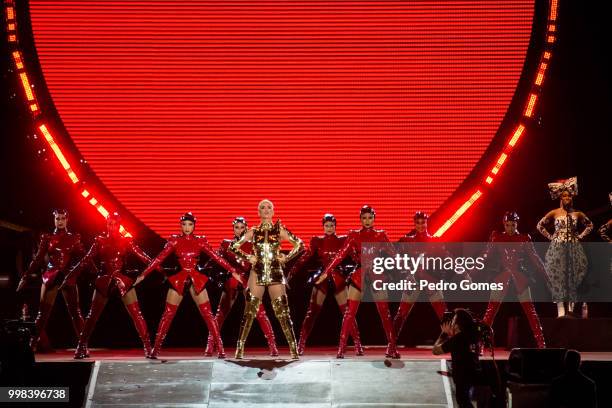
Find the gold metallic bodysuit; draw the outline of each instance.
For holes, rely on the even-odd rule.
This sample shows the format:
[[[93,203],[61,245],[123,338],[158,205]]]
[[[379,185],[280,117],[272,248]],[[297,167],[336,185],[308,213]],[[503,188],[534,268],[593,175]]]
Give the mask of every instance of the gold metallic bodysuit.
[[[278,220],[274,225],[270,223],[263,223],[253,229],[252,241],[254,254],[256,261],[250,270],[256,273],[257,280],[256,284],[265,286],[273,284],[285,284],[286,280],[282,270],[283,265],[279,259],[281,246],[281,231],[285,231],[293,248],[286,257],[286,262],[296,256],[303,248],[303,242],[284,227]],[[291,357],[295,359],[299,358],[296,341],[290,314],[289,304],[286,293],[272,299],[272,305],[275,315],[279,321],[289,346]],[[245,343],[251,328],[252,323],[258,312],[261,305],[261,299],[253,296],[248,289],[245,298],[245,308],[242,320],[236,349],[235,358],[239,359],[243,358]],[[239,257],[247,259],[249,255],[239,248],[246,242],[246,233],[241,239],[230,245],[229,249]]]
[[[287,254],[286,261],[290,260],[303,250],[303,242],[283,226],[279,220],[275,224],[267,223],[263,223],[253,228],[253,234],[252,241],[254,254],[257,259],[251,270],[256,273],[257,281],[257,285],[267,285],[281,283],[285,285],[286,281],[283,271],[283,266],[279,259],[281,247],[281,240],[280,236],[282,228],[287,232],[289,242],[293,245],[292,250]],[[242,238],[231,245],[230,250],[242,258],[248,258],[249,254],[244,253],[240,248],[246,241],[246,233]]]

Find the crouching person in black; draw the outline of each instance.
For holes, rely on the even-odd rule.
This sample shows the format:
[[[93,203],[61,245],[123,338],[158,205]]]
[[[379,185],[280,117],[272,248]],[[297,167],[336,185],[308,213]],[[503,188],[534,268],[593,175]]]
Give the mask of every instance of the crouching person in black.
[[[452,368],[452,375],[455,386],[455,394],[457,403],[460,408],[469,407],[473,407],[470,396],[471,391],[478,381],[481,372],[478,349],[479,337],[476,323],[469,312],[465,309],[455,309],[454,314],[451,321],[443,321],[441,325],[442,332],[433,347],[433,354],[438,355],[451,352]]]

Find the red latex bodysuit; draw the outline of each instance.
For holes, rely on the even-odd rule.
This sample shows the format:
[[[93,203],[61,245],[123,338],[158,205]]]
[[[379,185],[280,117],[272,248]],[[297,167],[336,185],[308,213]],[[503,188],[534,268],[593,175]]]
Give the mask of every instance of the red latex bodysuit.
[[[314,258],[319,265],[324,267],[331,263],[332,260],[343,246],[348,236],[339,236],[335,234],[326,234],[322,236],[312,236],[309,248],[305,251],[302,254],[293,267],[292,271],[299,271],[309,262]],[[334,289],[334,293],[338,293],[346,289],[346,278],[338,266],[328,274],[326,281],[315,285],[317,289],[327,294],[330,287]]]
[[[79,343],[74,357],[80,359],[88,356],[87,347],[90,337],[110,295],[116,291],[122,299],[131,288],[135,280],[125,274],[126,259],[128,255],[132,254],[145,264],[149,263],[151,259],[131,238],[123,237],[119,232],[118,228],[109,227],[108,231],[97,236],[87,254],[75,268],[66,281],[67,286],[74,284],[78,275],[88,266],[97,271],[97,275],[95,279],[95,291],[90,310],[79,338]],[[142,342],[147,357],[151,351],[150,338],[146,322],[143,317],[137,299],[130,303],[124,303]],[[118,217],[114,218],[118,223]]]
[[[45,233],[41,235],[40,243],[36,254],[29,267],[28,274],[32,273],[42,266],[45,256],[48,256],[48,262],[42,276],[43,283],[49,287],[61,284],[63,280],[68,273],[72,262],[76,256],[82,255],[83,251],[83,246],[80,238],[80,234],[74,234],[63,229],[61,230],[56,229],[53,233]]]
[[[346,240],[341,248],[333,259],[326,267],[323,273],[329,276],[340,264],[347,256],[351,256],[357,267],[350,275],[350,284],[362,292],[365,275],[361,266],[362,243],[388,243],[386,251],[391,255],[396,253],[390,242],[385,231],[364,227],[358,230],[351,230],[348,235]],[[396,338],[393,329],[392,322],[387,301],[376,301],[376,305],[388,341],[388,345],[386,355],[393,358],[400,358],[399,354],[396,349]],[[356,323],[355,318],[360,301],[348,299],[341,330],[339,342],[338,355],[339,358],[343,358],[348,336],[352,328]],[[376,276],[377,280],[382,276]]]
[[[82,255],[83,247],[79,234],[69,232],[64,229],[56,229],[51,233],[45,233],[41,235],[38,249],[27,271],[25,277],[34,274],[41,268],[47,256],[48,261],[42,276],[42,281],[46,291],[52,290],[62,283],[65,277],[69,274],[69,270],[76,257]],[[77,286],[62,287],[62,294],[72,321],[73,328],[77,337],[79,336],[83,327],[83,320],[79,306],[78,291]],[[35,323],[39,334],[44,331],[53,306],[54,305],[41,301]],[[36,338],[33,343],[37,342]]]
[[[440,242],[426,231],[420,232],[414,230],[400,238],[398,242],[410,244],[423,244],[430,243],[434,244],[431,249],[434,252],[440,252],[437,243]],[[399,337],[402,328],[416,300],[408,301],[402,299],[399,306],[393,322],[395,335]],[[446,305],[443,299],[433,299],[430,295],[430,302],[437,316],[441,320],[446,309]],[[415,274],[416,279],[424,279],[433,282],[438,280],[420,268]],[[427,252],[427,248],[425,247],[422,252]],[[428,253],[432,256],[438,255],[437,254]],[[439,255],[446,256],[446,254],[439,254]]]
[[[306,265],[314,259],[319,266],[323,268],[330,264],[345,243],[347,236],[339,236],[334,233],[312,237],[308,248],[300,257],[291,269],[290,276],[298,273]],[[315,298],[311,298],[308,309],[301,327],[298,345],[298,354],[303,355],[307,339],[322,308],[322,305],[318,304]],[[327,295],[330,288],[337,294],[347,289],[346,278],[339,267],[335,267],[327,276],[326,280],[315,285],[316,289]],[[353,338],[355,345],[355,350],[357,355],[363,355],[363,349],[360,339],[359,331],[355,320],[350,334]],[[342,315],[344,315],[346,308],[346,303],[339,306]]]
[[[532,300],[521,300],[519,295],[529,288],[529,278],[521,269],[527,257],[536,268],[543,279],[548,280],[542,261],[536,252],[529,234],[518,233],[512,234],[493,232],[488,246],[485,253],[485,258],[498,257],[501,270],[492,278],[487,281],[504,284],[504,291],[501,295],[502,300],[509,283],[513,282],[520,300],[521,305],[525,313],[537,344],[538,348],[545,348],[545,342],[540,322]],[[491,325],[501,304],[499,300],[491,300],[488,305],[483,320],[486,324]],[[511,243],[506,248],[502,243]]]
[[[95,289],[101,293],[107,298],[113,289],[116,289],[121,297],[125,295],[131,287],[135,279],[124,274],[124,270],[127,254],[133,254],[142,262],[147,265],[151,262],[151,258],[130,238],[121,236],[119,233],[115,234],[104,233],[97,236],[87,254],[76,267],[74,272],[69,279],[67,283],[73,283],[83,268],[90,266],[95,267],[98,271],[95,283]]]
[[[237,270],[241,277],[240,282],[231,274],[224,284],[224,291],[229,301],[220,301],[215,315],[215,319],[220,331],[226,318],[230,311],[238,292],[246,288],[251,268],[251,264],[245,259],[240,259],[233,252],[229,250],[229,246],[241,238],[236,236],[233,240],[227,239],[222,241],[218,251],[219,255],[225,259]],[[256,318],[266,338],[271,356],[278,356],[278,351],[276,345],[275,337],[272,326],[262,303],[259,307]],[[214,350],[214,341],[213,336],[209,334],[205,355],[211,356]],[[252,243],[248,241],[241,246],[241,250],[248,254],[253,254]]]
[[[174,290],[181,295],[192,285],[195,293],[198,294],[204,290],[209,279],[208,276],[198,271],[197,267],[199,259],[201,253],[205,253],[213,261],[231,273],[240,274],[229,262],[214,251],[204,236],[197,236],[193,234],[172,235],[160,253],[143,272],[141,276],[145,277],[153,271],[159,268],[161,264],[172,252],[177,256],[181,271],[168,277],[168,281]],[[210,301],[198,304],[199,311],[217,347],[219,359],[225,357],[223,346],[218,326],[210,306]],[[155,358],[159,352],[179,305],[166,302],[166,306],[159,325],[152,357]]]
[[[245,259],[239,259],[233,252],[229,250],[229,246],[238,240],[240,238],[234,238],[233,240],[227,239],[223,240],[218,250],[218,254],[229,262],[239,273],[242,279],[239,282],[232,274],[225,283],[224,288],[226,290],[233,290],[246,287],[251,269],[251,264]],[[252,254],[252,242],[246,242],[240,247],[246,254]]]
[[[197,266],[199,259],[200,253],[204,253],[208,256],[216,263],[225,269],[230,272],[234,272],[234,267],[227,261],[213,250],[205,236],[197,236],[192,234],[186,235],[174,235],[169,238],[164,248],[148,267],[143,272],[144,277],[160,267],[161,263],[171,254],[173,253],[177,256],[181,271],[167,278],[172,287],[181,295],[190,281],[196,293],[200,293],[205,287],[209,279],[208,276],[198,271]]]

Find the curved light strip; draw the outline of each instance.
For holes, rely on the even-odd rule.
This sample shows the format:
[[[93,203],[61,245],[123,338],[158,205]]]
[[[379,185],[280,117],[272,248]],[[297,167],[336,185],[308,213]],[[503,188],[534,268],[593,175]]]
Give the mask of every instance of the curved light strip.
[[[42,135],[46,143],[53,153],[57,161],[62,167],[73,185],[77,186],[80,196],[96,209],[99,214],[106,218],[110,212],[105,206],[84,187],[80,178],[49,129],[46,123],[41,117],[41,110],[34,90],[28,78],[27,72],[19,46],[17,31],[17,26],[15,5],[13,0],[5,0],[5,10],[7,27],[8,39],[11,55],[25,95],[35,122],[35,126]],[[132,236],[125,227],[121,224],[120,229],[121,234],[128,237]]]
[[[549,10],[546,37],[546,43],[543,51],[540,57],[537,72],[533,80],[529,94],[524,106],[522,118],[510,134],[502,150],[494,161],[489,172],[467,196],[468,197],[457,209],[437,230],[433,235],[437,237],[440,237],[451,228],[454,223],[476,202],[493,183],[511,154],[520,138],[524,136],[526,128],[526,124],[533,119],[533,114],[541,92],[546,72],[552,56],[552,47],[556,41],[557,35],[556,36],[558,4],[558,0],[551,0],[549,4]]]
[[[552,56],[552,47],[556,41],[556,28],[557,22],[558,0],[550,0],[546,36],[546,44],[540,58],[539,66],[528,97],[525,103],[521,120],[509,135],[507,141],[502,150],[493,162],[490,171],[477,185],[455,211],[435,232],[434,236],[439,237],[448,231],[473,205],[490,187],[502,169],[520,138],[524,136],[527,122],[531,120],[538,101],[538,95],[541,93],[546,71]],[[21,82],[25,95],[38,130],[43,134],[45,141],[51,149],[60,164],[73,184],[78,186],[79,194],[105,218],[110,212],[86,189],[81,184],[81,180],[64,154],[61,147],[57,142],[41,117],[41,110],[34,91],[29,81],[19,46],[14,0],[5,0],[5,6],[8,40],[16,70]],[[120,230],[124,236],[132,236],[122,225]]]

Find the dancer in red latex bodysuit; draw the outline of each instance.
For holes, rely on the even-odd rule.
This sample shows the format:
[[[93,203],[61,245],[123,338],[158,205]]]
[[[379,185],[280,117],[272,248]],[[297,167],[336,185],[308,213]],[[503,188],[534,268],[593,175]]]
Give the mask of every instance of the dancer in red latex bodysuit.
[[[489,282],[503,283],[504,291],[493,291],[483,319],[484,324],[491,325],[507,291],[510,282],[514,283],[518,298],[527,318],[535,339],[538,348],[545,348],[545,341],[539,319],[533,303],[529,286],[529,278],[523,270],[524,263],[527,257],[538,271],[540,276],[548,285],[548,278],[542,261],[536,252],[529,234],[518,232],[518,214],[514,212],[506,212],[503,218],[504,233],[493,232],[484,255],[486,260],[496,256],[499,261],[500,270]]]
[[[90,337],[110,295],[115,292],[120,296],[123,303],[131,318],[143,344],[145,356],[149,357],[151,350],[150,339],[148,329],[140,310],[135,290],[131,287],[134,280],[126,274],[125,269],[127,254],[134,254],[143,264],[148,264],[151,259],[131,238],[123,237],[120,232],[120,216],[116,212],[108,215],[106,223],[107,231],[97,236],[87,254],[66,278],[63,287],[70,287],[75,284],[77,276],[87,267],[98,271],[95,281],[95,288],[90,310],[81,333],[74,358],[79,360],[88,356],[87,346]]]
[[[306,342],[323,304],[328,291],[332,291],[343,316],[345,312],[347,299],[347,289],[346,278],[340,265],[328,275],[327,280],[313,286],[309,306],[302,324],[298,344],[298,354],[303,355]],[[329,264],[346,241],[346,236],[336,236],[336,219],[333,214],[324,214],[322,221],[325,235],[312,237],[309,248],[302,254],[289,273],[289,280],[314,258],[319,266],[323,268]],[[360,339],[356,321],[350,333],[355,343],[355,354],[359,356],[364,354]]]
[[[243,291],[246,297],[246,291],[249,274],[251,269],[251,265],[247,260],[238,258],[234,253],[229,250],[230,245],[239,240],[246,231],[248,226],[245,217],[237,217],[232,221],[234,236],[232,239],[226,239],[222,241],[218,253],[235,267],[240,273],[242,278],[240,282],[231,275],[225,282],[215,317],[215,319],[220,331],[226,317],[229,313],[237,297],[239,291]],[[266,338],[271,356],[275,357],[279,355],[276,345],[276,341],[272,326],[266,314],[264,305],[260,303],[256,316],[256,318]],[[209,333],[205,355],[211,356],[215,349],[213,336]],[[252,254],[252,242],[245,242],[241,248],[245,253]]]
[[[198,306],[200,313],[216,343],[219,358],[225,358],[223,346],[218,327],[211,310],[208,294],[205,288],[208,281],[208,277],[196,269],[200,254],[203,252],[233,275],[238,280],[242,279],[239,273],[223,258],[214,251],[204,236],[197,236],[193,234],[196,222],[196,218],[189,211],[180,218],[182,234],[171,236],[163,249],[136,280],[135,285],[139,283],[149,274],[160,267],[162,262],[172,253],[176,254],[181,268],[179,272],[167,278],[171,286],[167,293],[165,310],[159,324],[154,347],[150,357],[155,359],[158,355],[169,328],[184,295],[187,290]]]
[[[74,331],[78,339],[83,327],[83,320],[79,305],[78,289],[75,285],[64,287],[60,287],[63,280],[68,273],[72,262],[83,253],[83,248],[79,234],[72,233],[67,230],[68,213],[65,209],[53,210],[55,228],[52,233],[45,233],[41,235],[40,241],[37,252],[20,282],[17,291],[21,291],[27,283],[41,268],[47,256],[48,261],[42,276],[42,282],[39,309],[35,322],[39,335],[44,331],[49,317],[53,308],[58,291],[61,291],[71,318]],[[35,347],[38,341],[38,335],[31,343]]]
[[[326,280],[347,256],[351,256],[358,267],[350,274],[350,285],[347,303],[341,329],[337,358],[344,358],[345,349],[348,336],[355,324],[355,318],[362,296],[362,292],[365,287],[366,280],[371,278],[370,272],[362,270],[361,262],[362,243],[387,243],[389,255],[395,254],[395,250],[390,243],[385,231],[374,229],[375,213],[373,208],[366,205],[361,208],[360,215],[362,229],[350,231],[344,244],[333,259],[326,267],[323,273],[315,283],[320,284]],[[388,342],[386,357],[401,358],[396,348],[396,339],[390,314],[386,293],[382,291],[377,291],[373,294],[376,305]]]
[[[415,229],[404,236],[400,238],[399,242],[412,244],[419,243],[434,243],[431,249],[435,252],[440,249],[435,246],[437,239],[430,235],[428,231],[428,216],[425,212],[417,211],[414,216]],[[418,299],[420,292],[416,290],[403,293],[401,301],[393,322],[395,335],[399,337],[402,328],[414,304]],[[430,291],[428,294],[430,302],[437,316],[441,320],[446,309],[446,305],[441,291]],[[433,282],[439,280],[434,278],[423,270],[418,270],[417,275],[418,279],[424,279]]]

